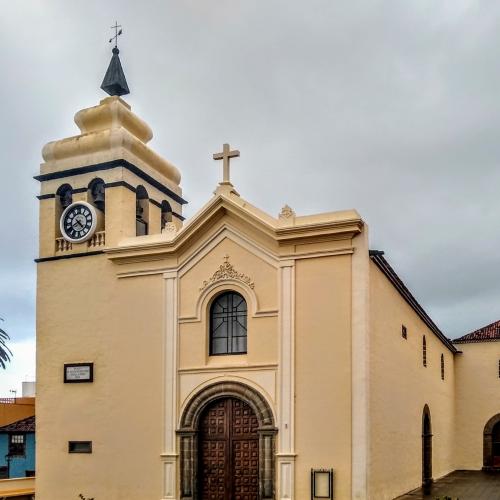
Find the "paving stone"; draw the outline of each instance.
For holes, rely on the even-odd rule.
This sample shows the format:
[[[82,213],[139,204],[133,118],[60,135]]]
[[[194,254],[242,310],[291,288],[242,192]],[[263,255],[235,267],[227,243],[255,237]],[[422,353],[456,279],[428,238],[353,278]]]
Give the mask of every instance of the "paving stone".
[[[394,500],[435,500],[447,496],[453,499],[466,500],[500,500],[500,474],[496,473],[487,473],[480,471],[456,471],[434,482],[431,495],[424,495],[421,489],[414,490]]]

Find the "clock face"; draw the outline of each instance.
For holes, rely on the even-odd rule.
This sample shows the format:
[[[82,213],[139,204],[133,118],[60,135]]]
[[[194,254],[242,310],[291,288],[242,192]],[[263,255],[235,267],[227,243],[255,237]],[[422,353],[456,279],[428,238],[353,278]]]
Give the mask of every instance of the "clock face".
[[[93,206],[85,202],[75,202],[66,208],[61,216],[60,225],[61,232],[64,238],[69,241],[75,243],[83,242],[89,239],[95,231],[97,221],[96,212]]]

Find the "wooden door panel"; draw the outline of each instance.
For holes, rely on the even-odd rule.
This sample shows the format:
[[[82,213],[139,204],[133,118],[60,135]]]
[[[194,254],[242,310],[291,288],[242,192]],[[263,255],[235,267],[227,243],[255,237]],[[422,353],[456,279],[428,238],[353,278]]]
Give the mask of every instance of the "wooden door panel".
[[[258,483],[259,461],[259,448],[257,439],[249,439],[247,440],[235,440],[233,443],[233,457],[234,475],[233,488],[235,500],[258,500],[259,485]]]
[[[203,500],[225,500],[226,480],[226,441],[221,441],[211,440],[202,442],[202,466],[201,471],[202,482]]]
[[[258,421],[251,407],[242,401],[231,398],[218,400],[207,408],[201,418],[199,446],[200,460],[199,468],[201,500],[259,500],[259,454]]]

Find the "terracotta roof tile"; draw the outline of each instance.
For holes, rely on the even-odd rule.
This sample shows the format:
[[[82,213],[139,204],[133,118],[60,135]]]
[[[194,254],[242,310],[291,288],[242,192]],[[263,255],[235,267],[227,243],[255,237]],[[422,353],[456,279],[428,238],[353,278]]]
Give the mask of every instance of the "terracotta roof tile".
[[[0,433],[5,432],[35,432],[35,416],[31,416],[26,418],[1,427],[0,428]]]
[[[452,341],[455,343],[461,343],[484,342],[500,341],[500,320],[499,320],[477,330],[458,338]]]

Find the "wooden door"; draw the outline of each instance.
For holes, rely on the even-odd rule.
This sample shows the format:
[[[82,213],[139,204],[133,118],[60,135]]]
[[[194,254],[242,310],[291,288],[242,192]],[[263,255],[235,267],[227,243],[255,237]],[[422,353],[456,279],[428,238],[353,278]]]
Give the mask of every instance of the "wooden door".
[[[500,468],[500,421],[493,427],[492,434],[492,463],[493,467]]]
[[[233,398],[226,398],[215,402],[208,406],[201,418],[199,440],[199,454],[200,458],[199,471],[200,500],[259,500],[259,453],[258,422],[254,412],[249,405],[240,400]]]

